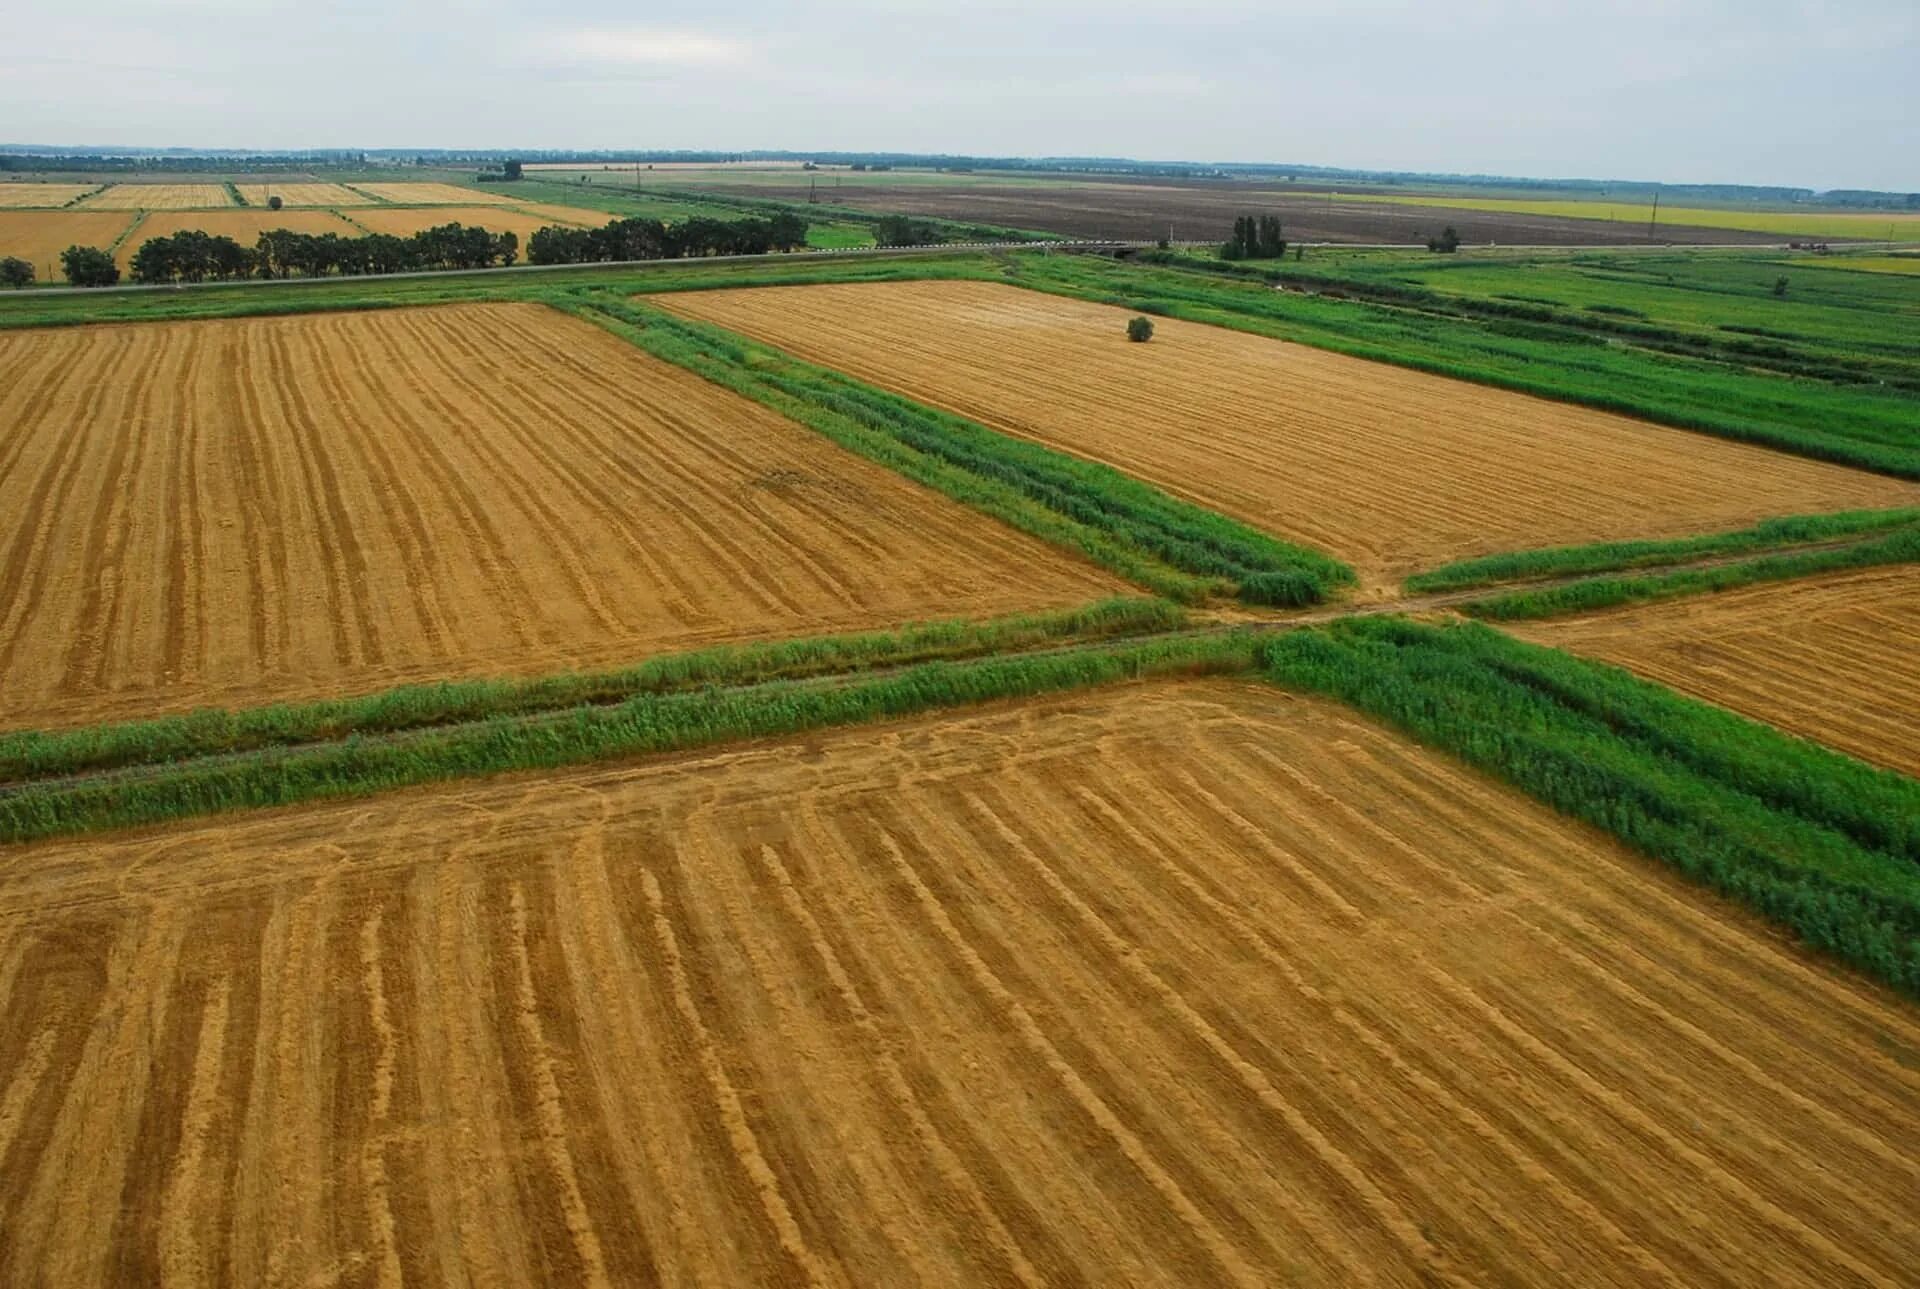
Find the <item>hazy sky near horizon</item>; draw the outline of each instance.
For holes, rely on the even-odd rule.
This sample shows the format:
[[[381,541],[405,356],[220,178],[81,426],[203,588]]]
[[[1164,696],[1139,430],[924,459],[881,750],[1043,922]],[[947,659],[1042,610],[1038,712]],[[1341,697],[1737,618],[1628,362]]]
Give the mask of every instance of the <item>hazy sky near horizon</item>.
[[[832,0],[782,5],[755,0],[622,4],[604,0],[381,0],[92,0],[69,8],[39,0],[7,0],[0,64],[0,142],[46,144],[263,148],[354,147],[825,149],[1282,162],[1471,173],[1920,190],[1920,4],[1913,0],[1618,0],[1611,4],[1475,0],[1210,0],[1195,9],[1133,0]]]

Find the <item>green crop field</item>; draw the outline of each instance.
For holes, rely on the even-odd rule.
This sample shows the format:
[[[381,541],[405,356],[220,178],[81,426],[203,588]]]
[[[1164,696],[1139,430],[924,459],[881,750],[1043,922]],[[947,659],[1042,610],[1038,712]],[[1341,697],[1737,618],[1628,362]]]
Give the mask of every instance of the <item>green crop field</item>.
[[[1650,202],[1613,202],[1602,200],[1495,198],[1476,196],[1414,195],[1341,192],[1340,199],[1582,219],[1654,226],[1665,224],[1780,234],[1784,238],[1815,238],[1912,241],[1920,238],[1920,215],[1847,211],[1809,211],[1661,205],[1657,213]]]

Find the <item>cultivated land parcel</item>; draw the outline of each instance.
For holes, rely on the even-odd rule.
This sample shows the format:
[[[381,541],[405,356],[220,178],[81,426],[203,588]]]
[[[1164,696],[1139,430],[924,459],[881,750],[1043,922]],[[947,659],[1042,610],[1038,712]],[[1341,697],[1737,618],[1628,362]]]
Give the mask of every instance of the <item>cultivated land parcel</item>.
[[[1176,257],[1141,265],[1037,253],[478,275],[0,301],[0,912],[0,1282],[1003,1283],[1904,1283],[1920,1238],[1920,786],[1900,731],[1920,553],[1920,357],[1902,341],[1916,284],[1890,274],[1783,271],[1773,250],[1624,271],[1515,258],[1447,283],[1400,258],[1305,265],[1334,284]],[[1130,345],[1123,323],[1150,309],[1156,336]]]

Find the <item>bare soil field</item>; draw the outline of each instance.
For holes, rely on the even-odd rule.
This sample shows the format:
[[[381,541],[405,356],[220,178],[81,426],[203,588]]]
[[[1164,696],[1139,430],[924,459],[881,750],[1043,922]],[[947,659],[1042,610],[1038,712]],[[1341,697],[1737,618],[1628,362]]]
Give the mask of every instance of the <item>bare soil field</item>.
[[[327,207],[369,205],[374,199],[341,184],[318,182],[283,182],[259,184],[240,183],[236,186],[249,205],[265,207],[272,196],[279,196],[286,206]]]
[[[604,665],[729,639],[778,637],[1067,606],[1121,590],[1115,579],[854,456],[809,431],[545,306],[510,304],[7,332],[0,340],[0,605],[0,725],[63,724],[211,704],[230,705],[375,690],[406,681]]]
[[[1920,1018],[1903,1002],[1810,958],[1612,843],[1336,707],[1247,683],[1124,688],[679,758],[11,850],[0,875],[0,1279],[9,1283],[953,1284],[1900,1284],[1920,1261]]]
[[[1111,464],[1202,504],[1349,560],[1376,590],[1414,570],[1469,556],[1520,548],[1739,527],[1770,515],[1915,504],[1916,485],[1635,420],[1200,324],[1158,318],[1151,344],[1128,343],[1125,311],[994,283],[907,282],[708,291],[647,298],[680,314],[710,321],[1008,432]]]
[[[1239,215],[1278,214],[1290,240],[1366,243],[1420,244],[1450,224],[1469,244],[1534,245],[1606,245],[1728,243],[1779,244],[1782,235],[1723,229],[1660,225],[1650,240],[1645,224],[1497,211],[1395,205],[1341,199],[1338,194],[1290,191],[1267,184],[1113,181],[1020,182],[997,186],[975,178],[948,186],[927,182],[888,184],[871,182],[832,188],[824,177],[818,183],[819,200],[861,210],[929,216],[1093,238],[1225,240]],[[721,176],[693,187],[733,195],[806,202],[810,188],[803,175],[786,184],[728,182]]]
[[[0,209],[45,208],[58,208],[93,189],[97,185],[85,184],[38,183],[0,183]]]
[[[320,210],[293,210],[271,211],[263,207],[214,211],[157,212],[148,215],[119,248],[115,256],[125,272],[139,247],[151,239],[190,230],[231,238],[243,246],[251,247],[263,232],[280,229],[309,234],[333,233],[343,237],[358,236],[356,228],[336,213]]]
[[[1867,569],[1559,620],[1508,624],[1514,635],[1615,663],[1679,690],[1883,766],[1920,778],[1920,568],[1912,565]]]
[[[64,280],[59,261],[60,253],[74,244],[106,249],[127,230],[137,216],[130,212],[58,210],[54,211],[0,210],[0,255],[22,258],[34,265],[41,285]]]
[[[355,183],[350,186],[355,190],[392,204],[412,204],[467,205],[510,202],[510,197],[489,193],[484,190],[443,183],[402,182],[398,183]]]
[[[349,217],[357,224],[372,232],[406,236],[425,229],[452,223],[482,227],[494,233],[513,232],[519,237],[523,261],[529,238],[540,229],[558,224],[578,226],[599,226],[612,216],[596,219],[593,212],[563,208],[541,207],[541,211],[565,209],[565,216],[558,216],[515,207],[460,207],[435,206],[415,208],[362,207],[352,210]]]
[[[178,210],[233,207],[234,203],[224,184],[154,183],[150,184],[114,184],[80,203],[81,208],[123,210]]]

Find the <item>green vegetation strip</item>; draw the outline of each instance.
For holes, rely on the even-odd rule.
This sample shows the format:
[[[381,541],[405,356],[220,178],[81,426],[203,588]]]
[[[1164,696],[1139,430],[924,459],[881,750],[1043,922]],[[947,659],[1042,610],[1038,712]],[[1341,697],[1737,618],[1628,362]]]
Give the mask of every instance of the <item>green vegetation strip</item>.
[[[614,706],[587,706],[528,717],[503,717],[375,739],[365,738],[166,766],[156,773],[26,785],[0,796],[0,841],[21,841],[72,832],[150,824],[199,815],[358,795],[466,776],[557,767],[805,731],[1153,676],[1217,674],[1244,671],[1252,664],[1253,638],[1238,634],[1176,637],[961,662],[936,662],[878,676],[772,683],[741,689],[638,695]]]
[[[994,431],[969,420],[925,406],[722,330],[600,293],[555,297],[555,305],[600,323],[648,352],[806,424],[845,447],[1037,536],[1072,549],[1159,594],[1188,603],[1225,590],[1250,603],[1291,607],[1320,603],[1355,579],[1350,568],[1318,552],[1289,544],[1160,491],[1117,470]]]
[[[1772,555],[1703,568],[1589,579],[1553,587],[1519,591],[1461,605],[1462,612],[1496,622],[1535,619],[1732,589],[1761,582],[1778,581],[1855,568],[1920,561],[1920,528],[1908,528],[1884,537],[1836,547]]]
[[[1117,598],[1066,611],[1005,617],[982,623],[955,621],[911,625],[898,630],[724,646],[656,658],[626,669],[515,680],[481,680],[405,686],[361,697],[237,710],[207,709],[169,718],[55,731],[0,734],[0,783],[77,774],[498,718],[621,702],[637,695],[760,683],[1172,631],[1185,625],[1184,612],[1163,600]]]
[[[1477,624],[1434,627],[1394,618],[1353,618],[1322,628],[1278,635],[1261,643],[1261,663],[1269,679],[1343,700],[1597,827],[1784,925],[1806,941],[1911,994],[1920,995],[1920,782],[1877,769],[1596,663],[1521,642]]]
[[[1407,578],[1403,585],[1408,593],[1435,593],[1506,583],[1663,566],[1722,556],[1764,552],[1911,527],[1920,527],[1920,508],[1877,511],[1859,511],[1770,519],[1748,529],[1668,540],[1628,541],[1517,551],[1459,561]]]

